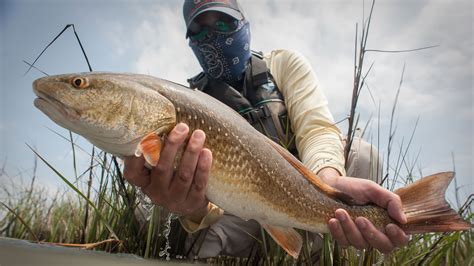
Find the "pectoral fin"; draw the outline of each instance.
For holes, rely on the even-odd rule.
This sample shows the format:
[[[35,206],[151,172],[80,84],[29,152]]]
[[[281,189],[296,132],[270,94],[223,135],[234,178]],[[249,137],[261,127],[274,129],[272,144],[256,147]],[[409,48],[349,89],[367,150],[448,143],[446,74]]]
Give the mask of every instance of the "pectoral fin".
[[[135,156],[139,157],[142,155],[144,156],[146,163],[147,163],[152,166],[156,166],[158,162],[159,159],[162,146],[162,142],[160,138],[156,133],[152,132],[145,136],[140,142],[135,152]]]
[[[297,231],[290,227],[283,227],[275,226],[267,224],[261,224],[262,226],[277,244],[281,246],[289,255],[296,259],[298,258],[303,242],[301,235]]]

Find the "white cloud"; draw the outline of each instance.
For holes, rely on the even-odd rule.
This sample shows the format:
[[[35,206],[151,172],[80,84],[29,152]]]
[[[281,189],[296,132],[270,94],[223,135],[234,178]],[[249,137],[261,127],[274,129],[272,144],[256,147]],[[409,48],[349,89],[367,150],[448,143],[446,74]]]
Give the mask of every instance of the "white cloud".
[[[200,71],[200,68],[191,51],[184,36],[185,27],[181,12],[181,2],[174,1],[170,2],[151,3],[138,2],[134,5],[131,5],[129,10],[130,16],[125,20],[115,20],[111,21],[105,20],[108,38],[113,45],[114,52],[119,56],[127,56],[131,61],[127,69],[132,72],[152,75],[180,83],[186,84],[186,79]]]
[[[387,133],[392,107],[404,63],[406,70],[395,117],[399,129],[398,138],[410,133],[418,116],[421,120],[418,131],[421,136],[414,145],[414,150],[422,146],[425,151],[423,161],[432,169],[449,166],[445,161],[454,146],[464,158],[471,158],[467,150],[472,149],[473,93],[473,58],[472,11],[472,3],[468,1],[376,1],[367,48],[376,49],[395,50],[416,48],[436,44],[441,46],[428,50],[402,54],[382,53],[368,53],[365,62],[366,70],[373,61],[375,66],[367,80],[376,103],[375,105],[365,88],[358,107],[364,121],[371,115],[377,116],[378,104],[381,104],[381,123],[383,133]],[[352,91],[353,73],[355,22],[359,23],[360,35],[363,12],[367,17],[371,1],[365,1],[365,11],[362,10],[363,1],[278,1],[264,0],[258,1],[242,0],[241,3],[251,24],[253,49],[267,52],[272,49],[283,48],[297,50],[308,58],[318,76],[336,120],[344,118],[348,113]],[[198,72],[200,68],[184,37],[184,24],[181,12],[181,3],[173,2],[166,5],[157,4],[140,9],[141,21],[132,28],[124,24],[115,26],[114,34],[121,41],[116,41],[118,54],[124,51],[138,51],[134,68],[136,72],[145,73],[183,83],[190,76]],[[460,168],[464,172],[472,172],[472,164],[463,158]],[[436,148],[430,147],[433,143],[437,144]],[[372,127],[377,128],[375,120]],[[438,153],[443,159],[435,157]]]
[[[109,21],[107,26],[109,30],[106,32],[108,36],[109,40],[111,40],[111,41],[113,48],[117,55],[122,56],[126,51],[130,49],[130,43],[126,37],[127,35],[125,29],[125,25],[124,25],[118,21]]]
[[[380,40],[377,48],[394,50],[421,47],[436,44],[441,46],[429,50],[397,55],[391,54],[380,54],[374,55],[384,62],[385,73],[390,73],[390,69],[395,70],[404,62],[408,65],[402,94],[401,109],[406,110],[416,110],[421,113],[435,112],[439,114],[454,106],[464,108],[472,106],[472,101],[464,102],[461,107],[457,102],[472,93],[472,73],[473,69],[472,46],[473,42],[471,28],[466,25],[472,24],[471,3],[467,1],[446,2],[442,1],[430,1],[423,4],[417,11],[413,13],[413,17],[398,19],[393,15],[398,13],[388,9],[389,5],[382,5],[381,11],[383,19],[376,20],[375,25],[381,20],[385,21],[385,28],[393,28],[387,23],[392,22],[396,25],[397,32],[384,33],[376,31],[374,37]],[[381,79],[385,78],[382,72]]]

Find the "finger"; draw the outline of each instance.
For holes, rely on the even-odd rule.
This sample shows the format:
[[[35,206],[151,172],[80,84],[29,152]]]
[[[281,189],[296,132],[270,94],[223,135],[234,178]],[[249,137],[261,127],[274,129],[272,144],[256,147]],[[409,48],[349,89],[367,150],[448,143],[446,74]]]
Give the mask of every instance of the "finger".
[[[409,238],[402,229],[394,224],[389,224],[385,227],[388,236],[395,247],[402,247],[408,244]]]
[[[205,190],[205,189],[207,185],[209,175],[211,170],[213,158],[212,156],[212,152],[208,149],[204,148],[201,152],[199,158],[198,164],[196,170],[194,182],[194,188],[198,190]]]
[[[340,223],[343,230],[346,238],[350,244],[351,245],[359,249],[364,249],[368,248],[368,244],[365,240],[360,231],[354,222],[345,210],[341,209],[337,209],[335,214],[336,218]]]
[[[175,204],[179,204],[185,201],[189,192],[192,183],[194,178],[197,165],[200,153],[203,147],[205,140],[205,133],[201,130],[194,131],[189,140],[180,162],[178,169],[175,175],[170,184],[169,191],[170,195],[173,195],[173,201]]]
[[[146,190],[158,190],[163,193],[167,192],[174,171],[173,166],[174,161],[178,151],[184,143],[186,139],[189,129],[187,125],[183,123],[179,123],[168,135],[164,142],[163,148],[160,154],[161,154],[160,158],[156,167],[152,168],[151,175],[151,182],[150,187]]]
[[[395,197],[387,203],[387,209],[389,216],[396,220],[397,221],[402,224],[406,224],[407,223],[407,219],[405,213],[404,214],[402,203],[400,197],[394,193]]]
[[[374,183],[370,187],[368,192],[370,200],[379,206],[383,208],[387,209],[388,213],[389,213],[390,217],[403,224],[405,224],[407,221],[406,215],[403,211],[402,203],[400,197],[396,194]]]
[[[150,181],[150,170],[145,167],[145,160],[143,156],[138,157],[132,156],[128,156],[124,158],[124,167],[123,174],[125,179],[130,183],[136,186],[141,187],[145,187],[149,185]]]
[[[196,169],[194,180],[192,184],[191,188],[187,196],[186,201],[191,204],[194,203],[194,207],[198,208],[202,207],[207,203],[207,199],[205,194],[208,180],[212,164],[212,152],[208,149],[203,149],[200,153],[199,158]]]
[[[339,221],[337,219],[333,218],[329,220],[328,225],[329,229],[334,240],[336,240],[339,245],[344,248],[348,247],[350,245],[341,226]]]
[[[363,217],[358,217],[355,221],[358,228],[369,245],[377,249],[381,252],[386,254],[391,252],[395,248],[393,244],[389,238],[383,233],[376,228],[370,221]]]

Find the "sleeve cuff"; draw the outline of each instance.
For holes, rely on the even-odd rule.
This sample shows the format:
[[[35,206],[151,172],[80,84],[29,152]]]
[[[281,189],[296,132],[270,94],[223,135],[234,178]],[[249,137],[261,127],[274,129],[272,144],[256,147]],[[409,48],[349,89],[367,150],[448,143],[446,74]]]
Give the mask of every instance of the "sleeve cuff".
[[[345,176],[346,174],[346,172],[344,166],[339,164],[334,161],[336,160],[329,159],[325,159],[323,160],[319,160],[316,164],[316,166],[311,169],[314,173],[318,173],[321,169],[329,167],[333,168],[338,171],[341,175],[341,176]]]
[[[224,214],[224,210],[223,210],[214,204],[213,203],[209,203],[209,211],[207,215],[203,217],[203,218],[200,223],[197,223],[188,219],[187,219],[183,216],[184,217],[179,217],[179,220],[183,228],[189,233],[193,233],[208,227],[213,224],[217,222],[223,215]]]

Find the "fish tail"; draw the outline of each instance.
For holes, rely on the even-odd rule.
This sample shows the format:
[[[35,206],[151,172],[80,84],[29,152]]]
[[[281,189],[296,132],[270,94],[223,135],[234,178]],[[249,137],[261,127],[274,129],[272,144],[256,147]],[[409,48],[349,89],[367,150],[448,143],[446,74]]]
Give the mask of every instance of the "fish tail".
[[[456,211],[451,208],[445,199],[445,193],[447,188],[454,176],[454,172],[442,172],[421,179],[413,183],[394,192],[400,196],[407,219],[407,223],[401,226],[404,231],[409,234],[432,232],[446,232],[472,229],[473,225],[465,221]]]

